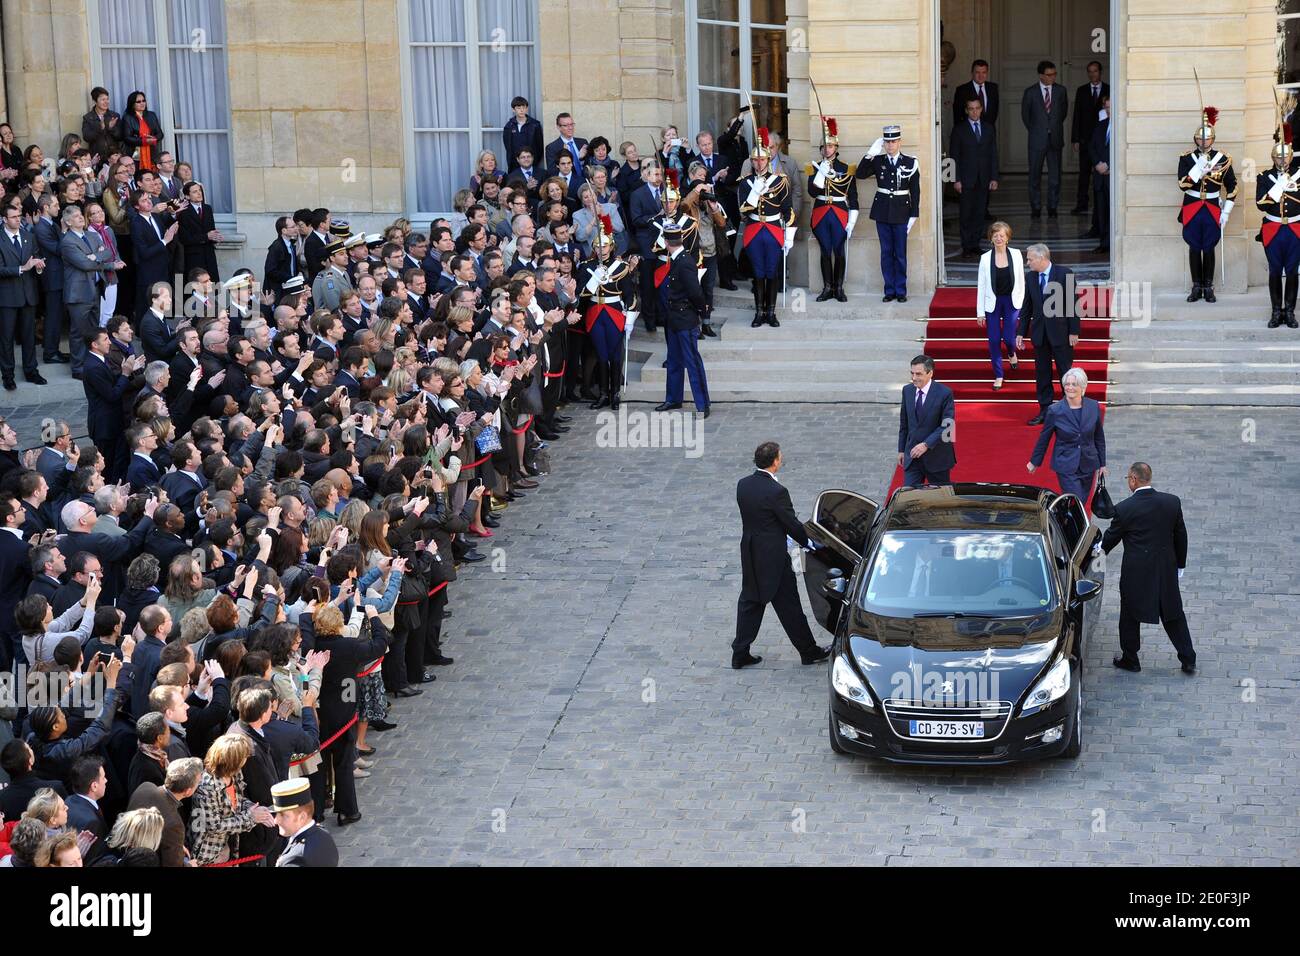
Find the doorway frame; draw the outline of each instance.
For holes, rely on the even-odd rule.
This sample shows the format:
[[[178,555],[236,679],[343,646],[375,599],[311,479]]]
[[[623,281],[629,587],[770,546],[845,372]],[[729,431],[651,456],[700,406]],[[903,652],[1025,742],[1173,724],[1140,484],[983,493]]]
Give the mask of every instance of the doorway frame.
[[[1127,119],[1124,106],[1126,87],[1126,31],[1128,0],[1109,0],[1106,58],[1109,62],[1113,128],[1110,200],[1110,284],[1119,283],[1122,273],[1125,222],[1126,170],[1125,148]],[[932,141],[931,156],[936,175],[932,177],[931,197],[932,201],[931,219],[934,231],[936,258],[935,287],[947,286],[944,247],[943,216],[943,163],[941,79],[940,58],[941,52],[942,0],[931,0],[931,35]],[[1120,100],[1120,109],[1113,108],[1116,95]]]

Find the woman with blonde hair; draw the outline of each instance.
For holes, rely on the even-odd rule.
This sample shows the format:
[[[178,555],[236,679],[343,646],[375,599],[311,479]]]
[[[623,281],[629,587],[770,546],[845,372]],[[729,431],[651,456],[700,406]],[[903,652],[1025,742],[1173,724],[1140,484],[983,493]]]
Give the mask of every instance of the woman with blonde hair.
[[[349,540],[356,540],[358,536],[364,519],[370,511],[370,507],[366,502],[359,499],[351,499],[343,509],[338,518],[338,525],[347,528],[349,535]]]
[[[991,225],[988,234],[993,247],[982,255],[978,267],[977,302],[979,326],[987,328],[990,358],[994,376],[993,391],[1003,388],[1002,347],[1006,347],[1011,369],[1017,368],[1016,339],[1019,316],[1025,293],[1024,262],[1022,252],[1009,246],[1013,230],[1008,223],[999,220]]]
[[[237,851],[238,836],[260,826],[274,827],[274,817],[268,808],[255,804],[246,797],[242,769],[252,754],[252,744],[247,736],[227,733],[213,742],[204,760],[204,771],[192,800],[188,842],[193,860],[199,867],[231,860]]]
[[[160,867],[161,862],[158,852],[163,833],[164,821],[161,813],[156,807],[146,807],[122,813],[115,822],[107,841],[109,847],[117,852],[118,865],[125,867]]]
[[[469,188],[474,196],[481,196],[483,184],[487,179],[492,179],[500,183],[504,179],[498,167],[497,157],[493,151],[484,148],[478,155],[475,165],[475,169],[469,181]]]
[[[37,790],[27,805],[22,817],[39,820],[46,828],[47,836],[54,836],[62,832],[66,828],[68,820],[67,805],[63,798],[52,788],[44,787]]]

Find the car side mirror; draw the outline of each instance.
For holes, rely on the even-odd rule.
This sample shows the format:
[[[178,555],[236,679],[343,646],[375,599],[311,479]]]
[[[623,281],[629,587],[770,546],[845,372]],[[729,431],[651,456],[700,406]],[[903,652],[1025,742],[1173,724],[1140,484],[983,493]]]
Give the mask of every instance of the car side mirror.
[[[1085,579],[1076,582],[1075,589],[1075,594],[1078,600],[1083,601],[1088,601],[1098,596],[1102,590],[1102,585],[1096,581]]]
[[[842,600],[847,590],[847,581],[841,568],[829,568],[822,589],[823,595],[828,598]]]

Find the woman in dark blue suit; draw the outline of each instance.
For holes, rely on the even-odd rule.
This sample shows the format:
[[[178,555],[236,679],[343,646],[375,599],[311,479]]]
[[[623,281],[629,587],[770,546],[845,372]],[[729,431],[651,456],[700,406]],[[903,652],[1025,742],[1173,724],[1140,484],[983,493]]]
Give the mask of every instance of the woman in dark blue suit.
[[[1032,474],[1042,462],[1053,433],[1056,437],[1051,464],[1058,477],[1062,492],[1075,494],[1087,509],[1097,472],[1106,475],[1106,452],[1100,405],[1097,401],[1084,397],[1088,383],[1086,374],[1076,366],[1067,371],[1061,380],[1066,397],[1049,406],[1041,432],[1026,468]]]

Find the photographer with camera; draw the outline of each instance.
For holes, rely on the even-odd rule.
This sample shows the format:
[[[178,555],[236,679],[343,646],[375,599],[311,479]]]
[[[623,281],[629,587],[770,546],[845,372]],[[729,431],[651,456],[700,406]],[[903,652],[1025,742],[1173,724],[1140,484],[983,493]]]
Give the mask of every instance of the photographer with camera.
[[[696,159],[688,169],[689,183],[681,201],[681,208],[696,224],[697,247],[703,274],[700,284],[708,307],[701,328],[701,334],[707,337],[717,337],[709,322],[713,308],[713,294],[718,282],[718,259],[720,245],[726,242],[727,215],[717,198],[714,188],[707,180],[707,170],[705,164]]]

